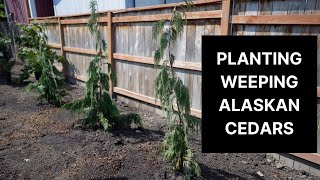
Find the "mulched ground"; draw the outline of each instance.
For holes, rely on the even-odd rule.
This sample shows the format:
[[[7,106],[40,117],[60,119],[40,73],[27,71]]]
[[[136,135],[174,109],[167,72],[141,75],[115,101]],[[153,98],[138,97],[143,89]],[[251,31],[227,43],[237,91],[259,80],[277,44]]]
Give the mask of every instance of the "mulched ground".
[[[110,133],[100,130],[93,131],[80,129],[77,116],[68,111],[53,107],[43,102],[38,102],[36,94],[26,92],[24,87],[16,86],[0,85],[0,179],[118,179],[183,179],[183,175],[174,173],[163,159],[159,152],[162,142],[165,119],[157,115],[129,108],[120,102],[116,102],[123,112],[138,112],[144,120],[144,130],[134,129]],[[201,146],[200,135],[193,135],[190,139],[191,146],[196,152],[197,160],[200,164],[204,179],[236,179],[240,180],[247,179],[320,179],[303,172],[284,167],[280,169],[276,169],[276,162],[264,154],[229,154],[225,153],[217,154],[201,154]],[[83,94],[83,90],[76,87],[71,87],[71,99],[79,97]],[[259,171],[264,177],[258,176]]]

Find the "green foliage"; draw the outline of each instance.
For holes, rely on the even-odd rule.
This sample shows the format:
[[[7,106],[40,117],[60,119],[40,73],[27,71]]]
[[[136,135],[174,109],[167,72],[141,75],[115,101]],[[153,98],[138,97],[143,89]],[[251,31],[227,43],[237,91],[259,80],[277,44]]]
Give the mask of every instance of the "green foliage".
[[[60,88],[64,82],[64,78],[61,72],[59,72],[53,64],[55,62],[63,62],[64,58],[60,56],[55,52],[48,46],[48,41],[47,37],[45,33],[45,26],[41,24],[32,24],[25,26],[21,26],[21,34],[17,41],[20,44],[18,56],[22,60],[28,62],[24,69],[22,69],[22,79],[27,79],[31,73],[36,73],[41,74],[40,78],[35,82],[28,85],[28,90],[34,90],[40,94],[40,97],[46,99],[50,103],[56,106],[62,106],[62,97],[67,93]]]
[[[41,24],[35,24],[27,25],[19,24],[20,34],[20,36],[16,37],[16,42],[20,44],[20,46],[32,48],[34,47],[38,47],[40,45],[42,37],[42,33],[46,30],[44,29],[45,27]]]
[[[8,46],[11,42],[11,40],[6,36],[2,33],[0,31],[0,50],[2,51],[6,51],[8,48]]]
[[[0,0],[0,17],[5,18],[6,16],[5,9],[4,5],[5,7],[3,0]]]
[[[11,69],[13,65],[13,62],[10,61],[9,44],[10,46],[11,40],[9,38],[2,33],[0,31],[0,73],[5,73],[10,72]]]
[[[48,46],[47,37],[45,34],[45,25],[41,24],[32,24],[30,25],[20,25],[20,36],[16,37],[16,41],[19,45],[19,49],[18,56],[21,60],[27,63],[22,72],[21,79],[24,80],[28,78],[30,74],[35,73],[41,73],[43,70],[41,59],[41,53],[44,53],[45,57],[53,64],[54,62],[58,62],[62,63],[66,60],[61,56],[60,56]]]
[[[39,58],[42,69],[42,74],[40,78],[40,79],[35,82],[28,85],[28,89],[30,90],[34,90],[39,93],[42,98],[46,99],[49,103],[59,107],[63,104],[61,98],[66,95],[65,91],[60,89],[60,88],[63,84],[63,77],[61,73],[55,68],[50,60],[46,56],[45,51],[43,51],[40,46],[39,49]]]
[[[97,12],[97,4],[96,0],[92,0],[90,3],[91,15],[88,23],[88,27],[90,31],[95,38],[96,45],[96,49],[98,52],[95,57],[91,62],[87,72],[88,72],[88,79],[86,83],[86,94],[82,99],[76,100],[65,105],[64,104],[64,108],[74,111],[78,113],[83,113],[84,117],[82,120],[83,125],[88,128],[93,128],[102,127],[106,130],[109,130],[113,128],[121,127],[128,128],[133,123],[138,126],[142,126],[142,121],[138,114],[121,114],[112,100],[109,94],[109,83],[110,77],[113,78],[115,77],[111,74],[107,74],[102,71],[102,55],[106,50],[106,43],[101,37],[99,30],[99,15]],[[109,73],[111,70],[110,65],[108,64]]]
[[[116,117],[120,114],[116,106],[112,100],[109,94],[109,76],[106,74],[101,72],[101,57],[100,52],[91,62],[88,71],[88,79],[86,83],[86,94],[84,98],[75,101],[67,104],[64,107],[79,113],[83,112],[85,117],[82,121],[85,126],[89,128],[99,127],[101,124],[106,130],[115,125],[115,121]]]
[[[173,8],[172,16],[169,21],[162,20],[154,24],[152,31],[153,33],[153,39],[157,39],[159,43],[154,55],[155,66],[161,70],[155,80],[155,90],[156,98],[160,100],[162,108],[166,111],[167,123],[167,130],[164,139],[164,158],[173,164],[175,168],[175,170],[184,172],[187,179],[189,179],[194,176],[201,177],[201,171],[199,166],[194,159],[194,155],[188,144],[188,131],[190,128],[195,129],[199,129],[200,125],[198,121],[190,115],[190,103],[189,90],[183,83],[174,70],[173,65],[175,61],[175,57],[171,52],[171,48],[175,45],[177,38],[181,36],[183,28],[186,23],[185,16],[185,11],[193,5],[188,1],[186,5]],[[164,59],[164,56],[167,51],[169,59]],[[177,112],[173,109],[177,103]],[[165,27],[166,23],[168,24],[168,28]]]

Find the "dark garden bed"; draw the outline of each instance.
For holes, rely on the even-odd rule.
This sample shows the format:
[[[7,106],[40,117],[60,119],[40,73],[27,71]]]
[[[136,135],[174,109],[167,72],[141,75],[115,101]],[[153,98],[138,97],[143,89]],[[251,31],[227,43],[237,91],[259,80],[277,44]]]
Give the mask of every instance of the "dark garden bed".
[[[16,86],[0,85],[0,179],[184,179],[181,175],[173,173],[159,152],[162,143],[165,120],[157,115],[132,109],[117,101],[117,103],[121,110],[125,112],[133,111],[139,113],[143,119],[144,129],[133,129],[117,131],[111,133],[100,130],[82,130],[78,123],[77,116],[68,111],[53,107],[43,102],[37,101],[37,95],[33,93],[27,93],[23,87]],[[320,179],[303,172],[284,167],[278,169],[275,162],[264,154],[200,154],[201,142],[200,135],[192,135],[190,141],[192,148],[196,150],[197,159],[201,166],[203,179]],[[75,87],[70,87],[72,96],[68,99],[79,97],[83,94],[83,90]],[[216,144],[220,146],[224,144]]]

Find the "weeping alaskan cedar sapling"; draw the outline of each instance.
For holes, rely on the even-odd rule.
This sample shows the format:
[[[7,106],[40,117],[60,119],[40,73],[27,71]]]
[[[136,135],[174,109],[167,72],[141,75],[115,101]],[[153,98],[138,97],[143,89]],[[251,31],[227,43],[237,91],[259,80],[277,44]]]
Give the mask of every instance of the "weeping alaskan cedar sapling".
[[[166,111],[167,125],[167,130],[166,130],[163,144],[164,150],[164,158],[174,165],[175,171],[182,171],[188,179],[195,176],[200,177],[201,175],[201,171],[199,166],[195,160],[194,155],[188,144],[188,132],[189,128],[199,130],[200,124],[198,120],[191,116],[190,111],[190,103],[189,90],[183,83],[174,70],[173,65],[175,61],[175,56],[171,53],[171,49],[175,44],[178,37],[182,34],[184,25],[186,24],[186,11],[193,6],[192,2],[186,1],[186,4],[173,8],[172,16],[170,20],[161,20],[155,23],[152,30],[153,32],[153,39],[157,40],[159,44],[155,52],[154,57],[155,67],[159,69],[160,71],[154,82],[155,84],[155,90],[156,98],[160,100],[162,108]],[[175,101],[177,105],[177,112],[174,111]],[[163,59],[166,52],[169,58],[167,59]]]
[[[31,73],[36,73],[37,81],[28,85],[27,90],[33,90],[40,94],[40,98],[46,99],[49,103],[54,105],[58,107],[62,105],[62,97],[66,95],[66,91],[61,88],[64,83],[64,78],[61,72],[60,73],[53,64],[55,62],[64,62],[64,58],[60,56],[49,47],[48,43],[48,39],[45,32],[46,25],[42,24],[35,24],[37,23],[25,26],[21,26],[21,35],[17,40],[20,45],[18,55],[22,61],[26,61],[27,63],[22,71],[22,78],[24,79],[28,78]]]
[[[99,15],[97,11],[97,0],[92,0],[90,3],[90,7],[91,13],[88,24],[88,28],[95,39],[96,45],[96,51],[98,52],[90,63],[88,70],[88,79],[86,82],[86,93],[84,98],[68,103],[64,107],[67,109],[74,111],[78,113],[83,113],[82,123],[84,127],[91,128],[98,128],[102,126],[105,130],[110,130],[116,128],[129,128],[132,123],[136,124],[138,127],[142,127],[142,121],[139,115],[133,113],[125,114],[121,114],[117,108],[115,104],[109,94],[109,81],[112,76],[111,67],[108,63],[108,68],[109,74],[107,74],[102,71],[103,59],[103,54],[106,54],[107,48],[105,40],[101,36],[100,32],[99,19]]]

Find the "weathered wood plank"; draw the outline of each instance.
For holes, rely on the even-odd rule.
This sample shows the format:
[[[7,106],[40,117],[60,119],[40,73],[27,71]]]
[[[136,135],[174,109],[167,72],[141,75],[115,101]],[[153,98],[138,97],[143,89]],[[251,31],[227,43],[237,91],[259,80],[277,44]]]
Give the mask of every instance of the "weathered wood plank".
[[[75,75],[80,76],[87,77],[87,70],[91,61],[93,57],[92,55],[85,55],[77,53],[75,53],[65,52],[66,56],[66,58],[68,61],[68,67],[66,70],[67,74],[70,75]]]
[[[115,40],[115,52],[122,53],[123,53],[123,47],[122,49],[123,44],[122,31],[123,31],[122,29],[124,28],[122,24],[115,24],[115,34],[114,32]],[[124,79],[123,68],[123,63],[119,61],[113,55],[115,65],[115,69],[114,70],[116,74],[116,79],[115,86],[116,86],[123,88],[124,87],[123,82],[124,82],[123,77]],[[122,97],[120,96],[116,96],[117,100],[122,102],[124,101]],[[118,14],[113,15],[116,16],[118,16]]]
[[[135,92],[137,92],[141,94],[146,95],[146,88],[147,84],[145,82],[146,67],[145,64],[135,63],[137,73],[136,77],[137,76],[139,84],[135,84]],[[138,25],[137,29],[138,35],[137,37],[139,42],[138,43],[136,50],[137,50],[135,54],[141,56],[146,56],[145,54],[146,48],[147,48],[145,44],[146,34],[145,35],[146,27],[146,23],[151,23],[149,22],[139,22]],[[139,109],[144,110],[146,110],[146,106],[147,107],[145,103],[141,101],[139,101]],[[139,12],[138,15],[145,15],[145,13],[143,12]]]
[[[143,51],[144,41],[143,43],[144,35],[144,29],[142,28],[142,24],[140,21],[133,26],[134,31],[132,35],[133,37],[134,35],[133,43],[134,47],[133,51],[133,55],[139,55],[144,56]],[[132,84],[133,91],[138,93],[141,94],[142,94],[142,88],[144,87],[141,87],[142,81],[143,68],[141,68],[141,66],[142,64],[137,63],[133,63],[132,69],[133,71],[132,70],[133,77],[132,75],[133,81],[130,81],[130,84]],[[140,108],[140,101],[136,102],[135,102],[133,107],[141,109]],[[140,17],[142,12],[138,11],[137,14]]]
[[[215,30],[216,26],[222,27],[221,26],[221,20],[217,19],[206,19],[205,22],[205,35],[215,35]],[[207,11],[208,10],[216,10],[221,8],[216,4],[211,4],[213,5],[208,5],[205,7]]]
[[[158,14],[156,15],[149,15],[133,16],[115,17],[112,20],[113,23],[128,22],[144,22],[157,21],[165,19],[167,20],[171,18],[171,14]],[[188,12],[186,13],[187,17],[187,19],[208,19],[221,18],[221,10],[215,10],[213,11],[192,12]]]
[[[154,95],[154,83],[155,75],[154,77],[155,70],[153,65],[145,64],[141,67],[143,67],[143,79],[142,81],[143,89],[142,91],[144,95],[153,97]],[[146,23],[143,23],[144,33],[144,49],[142,50],[144,58],[145,57],[152,57],[153,46],[152,33],[152,29],[153,23],[148,22],[144,22]],[[141,110],[145,110],[149,112],[154,112],[154,107],[151,107],[150,104],[146,103],[141,103],[140,106],[143,109]],[[148,11],[144,13],[148,15],[152,13],[149,11]]]
[[[58,17],[59,24],[58,22],[59,28],[59,32],[60,48],[60,55],[65,58],[66,57],[63,49],[65,43],[64,40],[64,32],[63,27],[61,23],[61,19],[59,18]],[[67,75],[67,63],[64,63],[62,64],[63,68],[63,74],[66,75]]]
[[[316,8],[317,2],[317,0],[308,0],[305,5],[305,9],[304,14],[316,14],[315,10],[317,7]]]
[[[61,24],[87,24],[89,19],[88,16],[87,18],[75,19],[61,19]],[[107,18],[109,17],[100,17],[99,20],[100,23],[107,23],[109,19]]]
[[[59,34],[60,46],[61,56],[64,56],[64,52],[63,48],[65,43],[64,42],[64,35],[63,26],[61,24],[61,20],[62,19],[58,18],[59,24]]]
[[[258,15],[271,15],[272,13],[273,4],[272,6],[273,1],[265,0],[260,0],[259,4],[259,8]],[[256,27],[256,35],[269,35],[270,27],[270,25],[260,25]]]
[[[186,46],[186,51],[185,64],[186,62],[191,63],[189,62],[193,63],[197,62],[196,55],[197,51],[196,46],[196,41],[197,41],[199,37],[196,37],[196,35],[197,21],[193,20],[188,22],[186,30],[186,38],[185,42]],[[183,78],[184,84],[188,87],[190,98],[190,102],[191,108],[193,105],[193,84],[194,76],[192,71],[182,71],[180,76]]]
[[[281,16],[286,16],[288,13],[288,8],[289,4],[288,1],[278,0],[273,0],[273,4],[272,15]],[[287,26],[282,25],[282,22],[281,25],[273,25],[271,24],[270,32],[269,35],[283,35],[286,30],[287,32]]]
[[[30,18],[29,23],[44,23],[57,24],[58,22],[58,21],[57,17],[53,17],[55,18],[51,18],[39,19],[40,20],[36,19],[31,19]]]
[[[140,63],[153,65],[154,63],[154,59],[150,57],[145,57],[129,55],[116,53],[113,53],[113,57],[118,60],[122,60],[131,62],[135,62]],[[193,70],[197,71],[201,71],[201,65],[200,63],[196,63],[180,61],[176,60],[173,66],[174,68],[185,69]]]
[[[243,16],[237,15],[239,16],[233,16],[232,23],[235,24],[267,24],[292,25],[297,25],[301,24],[308,25],[306,24],[313,25],[320,25],[320,15],[276,15],[250,16]]]
[[[60,33],[59,24],[52,24],[54,25],[46,26],[45,27],[45,32],[47,35],[49,44],[50,43],[56,43],[56,44],[60,43]]]
[[[201,103],[202,95],[202,91],[201,89],[202,85],[202,81],[201,72],[195,71],[186,71],[191,74],[193,75],[192,85],[188,88],[191,89],[192,94],[190,94],[192,99],[191,101],[192,103],[192,108],[199,109],[201,109],[202,104]],[[201,58],[202,52],[202,35],[206,34],[205,33],[205,20],[201,20],[196,22],[195,37],[195,52],[193,62],[196,63],[200,63],[202,62]]]
[[[130,24],[126,24],[125,28],[123,30],[121,35],[123,39],[123,45],[122,43],[123,53],[126,54],[130,54],[130,50],[132,54],[132,47],[129,43],[129,34],[131,34],[131,28]],[[129,62],[121,62],[123,66],[123,73],[122,71],[124,78],[123,76],[124,83],[123,81],[123,86],[125,89],[129,89],[130,74],[129,69],[131,69],[130,66]],[[126,104],[129,104],[129,99],[124,99]]]
[[[60,49],[61,48],[61,44],[51,43],[49,43],[49,46],[52,48]]]
[[[112,39],[113,41],[112,24],[112,13],[110,12],[108,12],[108,17],[107,22],[108,20],[107,31],[107,41],[108,65],[110,66],[110,70],[113,71],[114,67],[113,60],[113,55],[112,57],[113,51],[113,44]],[[112,78],[110,78],[109,83],[109,93],[112,98],[113,95],[113,85]],[[111,72],[107,72],[109,73],[110,76],[111,74]]]
[[[63,50],[67,52],[71,52],[83,54],[96,55],[97,51],[96,50],[88,49],[81,48],[69,47],[63,47]]]
[[[255,1],[247,0],[246,3],[245,15],[257,15],[258,13],[258,11],[259,1]],[[256,33],[256,26],[254,25],[248,25],[246,22],[246,25],[244,27],[244,31],[243,35],[255,35]]]
[[[233,20],[234,16],[237,15],[243,15],[245,14],[246,2],[247,1],[234,1],[232,2],[236,5],[234,5],[234,9],[232,13],[232,18],[231,22],[233,29],[232,28],[233,35],[243,35],[244,25],[235,24]]]

